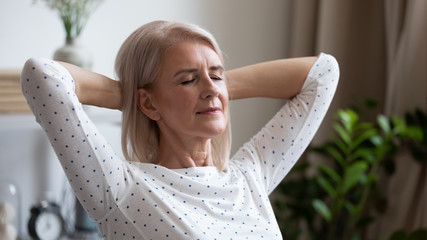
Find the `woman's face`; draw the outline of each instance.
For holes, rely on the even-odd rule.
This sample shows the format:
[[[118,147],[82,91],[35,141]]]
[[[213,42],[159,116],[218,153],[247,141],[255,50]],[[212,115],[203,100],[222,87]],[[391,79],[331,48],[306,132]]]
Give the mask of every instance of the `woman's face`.
[[[167,131],[191,137],[211,138],[220,134],[225,130],[228,119],[228,93],[225,81],[224,70],[222,63],[217,53],[211,48],[209,44],[199,41],[186,41],[177,44],[169,48],[166,52],[164,60],[162,64],[160,74],[152,90],[152,103],[159,115],[157,122],[161,132]]]

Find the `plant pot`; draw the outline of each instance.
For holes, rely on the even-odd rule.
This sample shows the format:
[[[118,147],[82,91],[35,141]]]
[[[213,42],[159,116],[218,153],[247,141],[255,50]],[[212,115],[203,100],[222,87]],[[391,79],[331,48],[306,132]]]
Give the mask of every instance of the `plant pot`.
[[[61,61],[73,64],[86,69],[91,69],[92,65],[92,57],[89,51],[81,45],[78,38],[67,37],[66,42],[64,46],[56,50],[54,54],[54,60]]]

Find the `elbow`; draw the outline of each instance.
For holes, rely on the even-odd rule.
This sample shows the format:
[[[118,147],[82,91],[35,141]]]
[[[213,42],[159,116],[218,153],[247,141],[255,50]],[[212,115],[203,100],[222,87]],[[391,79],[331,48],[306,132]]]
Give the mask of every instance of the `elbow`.
[[[29,58],[25,63],[22,69],[20,79],[22,93],[23,93],[27,100],[29,102],[33,101],[37,94],[39,94],[39,90],[43,88],[50,87],[46,84],[51,81],[44,81],[49,78],[46,76],[54,76],[58,74],[52,70],[52,68],[48,66],[48,61],[52,61],[47,59],[37,58]]]
[[[25,62],[22,72],[29,73],[27,72],[33,71],[35,70],[37,66],[41,65],[41,60],[37,58],[33,57],[30,58]]]
[[[328,67],[328,72],[329,70],[330,74],[333,74],[337,82],[339,80],[340,72],[339,64],[337,60],[334,56],[330,55],[328,55],[328,57],[327,61],[329,66]]]
[[[30,78],[33,78],[38,76],[36,75],[41,75],[43,74],[42,70],[44,69],[40,66],[44,65],[40,59],[32,57],[33,58],[29,58],[25,63],[21,72],[21,76],[20,78],[22,87],[26,82],[30,82]]]
[[[38,73],[37,69],[39,65],[40,64],[38,59],[36,58],[29,58],[25,63],[22,69],[20,77],[21,89],[22,92],[27,101],[27,103],[34,114],[35,114],[37,122],[41,122],[37,118],[36,110],[34,107],[37,96],[36,88],[37,86],[37,73]]]
[[[321,85],[327,84],[328,85],[332,88],[336,89],[338,84],[340,75],[340,71],[339,64],[337,60],[334,56],[328,54],[322,53],[321,55],[324,57],[323,64],[320,65],[323,65],[323,70],[319,78],[318,79],[321,83]]]
[[[34,86],[38,84],[37,83],[40,78],[40,76],[44,74],[42,71],[44,69],[41,67],[43,64],[40,59],[34,58],[29,58],[25,63],[22,69],[20,77],[20,80],[22,92],[29,102],[28,95],[31,94],[34,90]]]
[[[29,87],[32,83],[31,84],[31,80],[33,77],[36,69],[37,63],[38,60],[35,58],[29,58],[25,63],[22,69],[20,77],[20,80],[22,91],[25,97],[27,97],[27,92],[28,94]]]
[[[327,72],[325,80],[328,80],[323,84],[327,84],[332,92],[332,96],[335,95],[335,92],[338,87],[339,80],[340,76],[340,71],[339,64],[337,60],[334,56],[330,55],[327,55],[327,63],[326,67],[328,72]]]
[[[21,72],[21,78],[20,76],[21,83],[22,85],[25,79],[26,81],[26,79],[31,71],[32,71],[34,67],[34,62],[37,60],[34,58],[30,58],[25,62]]]

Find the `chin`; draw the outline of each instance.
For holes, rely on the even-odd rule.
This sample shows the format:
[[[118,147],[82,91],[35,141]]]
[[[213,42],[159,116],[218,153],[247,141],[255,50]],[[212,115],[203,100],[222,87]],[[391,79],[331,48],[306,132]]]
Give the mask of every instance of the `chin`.
[[[223,132],[224,134],[225,128],[224,128],[220,130],[219,130],[216,132],[215,133],[213,137],[216,137],[222,134]]]
[[[199,134],[199,136],[201,136],[209,138],[213,138],[218,136],[222,134],[226,130],[227,126],[227,121],[226,121],[223,119],[219,120],[209,122],[205,122],[197,127],[196,127],[197,131]],[[193,125],[193,126],[197,126],[197,124]]]
[[[222,134],[222,132],[223,134],[226,128],[226,126],[222,126],[220,127],[210,128],[205,131],[203,131],[205,136],[209,138],[213,138],[218,136]]]

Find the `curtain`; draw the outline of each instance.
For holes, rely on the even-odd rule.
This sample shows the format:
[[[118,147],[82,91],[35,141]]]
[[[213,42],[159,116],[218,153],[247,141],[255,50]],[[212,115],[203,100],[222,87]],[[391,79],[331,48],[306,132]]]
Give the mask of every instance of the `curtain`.
[[[385,96],[385,54],[384,37],[385,33],[384,22],[383,4],[381,1],[355,0],[302,1],[294,0],[293,5],[292,28],[290,46],[289,50],[291,57],[314,55],[324,52],[334,55],[339,62],[341,74],[339,87],[329,111],[313,143],[324,141],[330,132],[330,127],[334,112],[339,108],[344,108],[356,103],[356,100],[369,98],[377,100],[381,103]]]
[[[385,102],[385,113],[402,116],[408,111],[413,111],[416,107],[427,113],[427,0],[401,0],[397,1],[385,1],[385,16],[386,39],[387,53],[387,80]],[[383,184],[384,192],[388,198],[388,206],[387,211],[370,229],[370,236],[389,236],[394,229],[403,229],[410,231],[420,227],[427,227],[427,164],[422,165],[412,160],[408,153],[403,153],[397,160],[397,170],[391,179]]]
[[[289,49],[290,57],[316,55],[322,52],[330,53],[336,57],[340,65],[341,76],[339,86],[332,105],[313,142],[315,144],[322,142],[329,137],[334,113],[340,108],[345,108],[355,104],[360,100],[368,98],[376,100],[379,104],[377,111],[366,117],[372,120],[378,113],[395,114],[402,116],[406,111],[413,111],[417,106],[427,112],[427,1],[423,0],[344,0],[321,0],[317,1],[301,0],[292,0],[293,15],[291,16],[292,26]],[[420,226],[427,227],[427,170],[406,155],[399,156],[397,163],[398,172],[381,187],[389,200],[388,209],[384,216],[378,219],[370,228],[367,235],[371,237],[388,237],[395,229],[404,229],[411,230]]]

